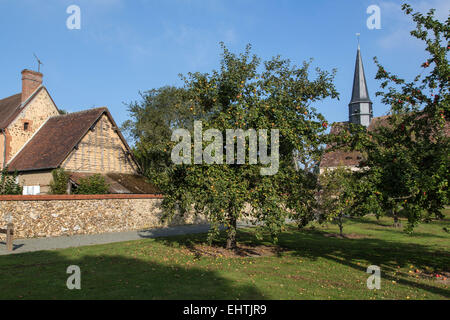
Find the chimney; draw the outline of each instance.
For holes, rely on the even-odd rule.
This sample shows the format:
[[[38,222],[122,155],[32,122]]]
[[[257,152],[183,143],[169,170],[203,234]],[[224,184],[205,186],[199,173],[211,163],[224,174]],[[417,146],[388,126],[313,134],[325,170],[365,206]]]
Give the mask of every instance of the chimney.
[[[42,73],[26,69],[21,72],[22,74],[22,92],[21,101],[22,103],[26,101],[37,88],[42,85],[43,74]]]

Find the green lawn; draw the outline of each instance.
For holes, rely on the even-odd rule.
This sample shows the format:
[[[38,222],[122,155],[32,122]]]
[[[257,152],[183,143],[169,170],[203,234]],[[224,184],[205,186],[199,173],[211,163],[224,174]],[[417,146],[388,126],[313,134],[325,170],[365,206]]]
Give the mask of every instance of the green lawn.
[[[447,209],[447,220],[420,225],[413,236],[405,235],[402,230],[390,227],[393,221],[387,218],[379,221],[372,217],[347,221],[344,227],[345,233],[365,236],[357,239],[341,239],[324,235],[339,232],[335,225],[309,227],[302,231],[291,228],[282,234],[279,243],[285,250],[279,256],[252,258],[199,257],[186,249],[186,245],[205,240],[205,235],[194,235],[137,241],[50,251],[20,254],[0,257],[0,298],[5,299],[450,299],[448,281],[439,280],[426,274],[443,273],[450,271],[450,235],[442,227],[450,228],[450,213]],[[81,290],[67,290],[66,285],[66,268],[73,264],[81,267]],[[367,276],[366,267],[373,264],[381,267],[382,277],[380,290],[368,290],[366,286]],[[251,230],[247,229],[239,232],[240,242],[257,242]]]

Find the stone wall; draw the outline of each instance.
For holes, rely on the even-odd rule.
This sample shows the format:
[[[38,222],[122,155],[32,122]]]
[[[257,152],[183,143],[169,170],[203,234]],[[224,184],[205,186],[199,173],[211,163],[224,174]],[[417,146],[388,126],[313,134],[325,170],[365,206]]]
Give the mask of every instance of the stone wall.
[[[14,225],[15,238],[48,237],[81,234],[92,234],[136,230],[168,226],[161,223],[161,208],[162,196],[156,195],[109,195],[53,195],[31,196],[0,196],[0,228],[4,228],[7,223],[8,214],[12,214],[12,221]],[[206,223],[206,219],[190,215],[184,218],[179,218],[171,222],[170,226],[187,224]],[[1,240],[5,235],[0,235]]]
[[[36,96],[29,102],[25,108],[12,123],[8,126],[7,131],[9,143],[7,147],[8,159],[9,160],[20,151],[20,150],[30,139],[48,118],[59,115],[58,111],[46,89],[42,88]],[[28,127],[25,131],[24,126],[24,122],[28,123]]]
[[[5,154],[4,155],[5,149],[5,135],[0,130],[0,168],[1,170],[4,166]]]

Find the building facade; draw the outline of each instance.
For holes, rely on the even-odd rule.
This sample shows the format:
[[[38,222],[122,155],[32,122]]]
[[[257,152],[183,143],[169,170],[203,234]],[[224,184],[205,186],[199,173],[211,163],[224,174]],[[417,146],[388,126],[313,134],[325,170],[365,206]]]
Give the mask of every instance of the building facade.
[[[19,182],[24,188],[24,192],[28,194],[45,194],[49,192],[49,185],[52,180],[52,170],[62,168],[71,173],[89,175],[99,173],[105,175],[109,174],[138,175],[139,168],[126,141],[120,131],[108,109],[104,107],[66,114],[61,114],[46,88],[42,84],[43,74],[30,70],[22,70],[22,92],[0,100],[0,168],[8,168],[9,172],[17,171],[19,175]]]

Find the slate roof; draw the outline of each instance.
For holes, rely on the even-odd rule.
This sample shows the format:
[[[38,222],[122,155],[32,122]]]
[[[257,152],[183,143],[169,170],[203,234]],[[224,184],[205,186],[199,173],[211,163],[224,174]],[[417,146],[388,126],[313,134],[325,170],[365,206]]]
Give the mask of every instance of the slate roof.
[[[352,97],[350,103],[351,104],[363,102],[371,102],[368,91],[362,59],[359,44],[358,47],[355,65],[354,77],[352,91]]]

